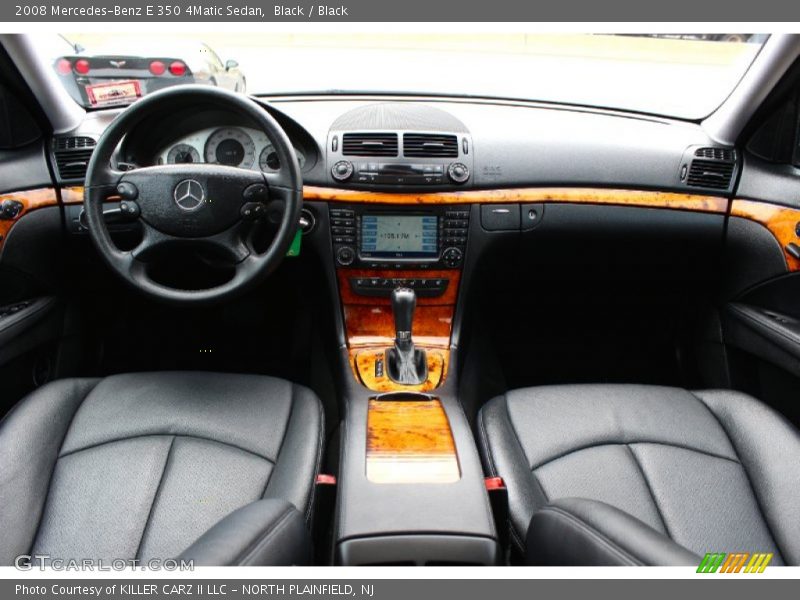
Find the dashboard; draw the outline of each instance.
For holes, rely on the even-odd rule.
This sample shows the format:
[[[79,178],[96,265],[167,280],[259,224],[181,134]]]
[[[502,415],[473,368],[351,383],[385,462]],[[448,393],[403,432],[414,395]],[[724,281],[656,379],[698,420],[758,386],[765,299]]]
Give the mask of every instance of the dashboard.
[[[734,176],[728,185],[693,185],[685,176],[695,157],[714,143],[698,124],[605,111],[503,102],[359,96],[316,96],[312,98],[287,96],[261,100],[262,106],[281,124],[297,153],[305,185],[347,191],[406,192],[457,192],[538,187],[556,188],[564,186],[637,189],[722,194],[731,192]],[[151,118],[128,136],[119,151],[119,160],[138,166],[193,162],[218,163],[274,171],[280,168],[270,140],[250,122],[214,107],[193,106]],[[121,110],[90,112],[81,127],[69,135],[97,138]],[[77,180],[61,176],[60,181],[74,184]]]
[[[190,133],[172,141],[158,151],[153,164],[167,164],[202,163],[226,165],[249,169],[275,172],[280,169],[280,163],[273,144],[264,132],[248,127],[226,126],[207,128]],[[294,147],[301,170],[305,168],[307,162],[305,152],[296,145]]]

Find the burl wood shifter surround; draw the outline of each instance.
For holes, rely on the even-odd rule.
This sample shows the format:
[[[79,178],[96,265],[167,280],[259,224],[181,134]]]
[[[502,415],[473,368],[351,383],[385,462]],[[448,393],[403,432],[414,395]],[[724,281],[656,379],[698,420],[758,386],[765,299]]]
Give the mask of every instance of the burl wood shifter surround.
[[[339,268],[337,272],[339,288],[343,309],[350,364],[356,379],[370,389],[378,392],[399,391],[431,391],[443,383],[447,375],[451,331],[461,275],[460,270],[399,270],[357,269]],[[389,380],[385,367],[382,375],[376,373],[376,364],[386,349],[392,346],[395,333],[393,315],[389,298],[358,295],[351,290],[350,278],[374,278],[384,279],[448,279],[449,283],[443,295],[431,298],[418,297],[413,322],[413,337],[415,344],[427,350],[429,375],[424,384],[413,386],[401,385]]]

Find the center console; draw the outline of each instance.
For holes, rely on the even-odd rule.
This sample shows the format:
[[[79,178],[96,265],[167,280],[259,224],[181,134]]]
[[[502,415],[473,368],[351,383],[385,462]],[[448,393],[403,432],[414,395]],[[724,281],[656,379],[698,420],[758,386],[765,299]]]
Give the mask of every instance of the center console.
[[[366,396],[355,386],[349,390],[347,418],[343,432],[335,533],[335,563],[346,566],[379,565],[495,565],[500,559],[496,530],[480,461],[470,428],[453,390],[445,384],[435,394],[399,393]]]
[[[492,565],[499,560],[496,529],[483,478],[483,472],[472,432],[457,397],[451,335],[468,242],[472,209],[467,205],[425,205],[363,202],[331,202],[328,207],[330,233],[347,347],[342,351],[351,375],[346,381],[347,413],[343,429],[336,524],[336,563],[344,565]]]
[[[472,431],[457,396],[456,352],[451,350],[453,327],[473,221],[481,216],[475,205],[457,202],[462,190],[471,186],[475,166],[471,135],[463,123],[438,107],[417,103],[376,103],[344,113],[329,129],[326,152],[328,230],[341,310],[344,347],[341,356],[348,372],[343,380],[346,409],[341,434],[341,453],[335,534],[335,563],[345,565],[493,565],[500,559],[497,532]]]
[[[351,367],[358,381],[373,391],[430,391],[442,384],[447,375],[451,330],[467,243],[471,211],[467,205],[395,205],[372,203],[336,203],[329,207],[330,232],[344,317]],[[395,317],[389,298],[398,287],[414,292],[416,305],[412,326],[417,346],[424,354],[424,360],[418,352],[415,358],[426,361],[419,367],[426,375],[412,384],[407,377],[402,385],[394,374],[395,361],[386,351],[395,347],[396,334]]]

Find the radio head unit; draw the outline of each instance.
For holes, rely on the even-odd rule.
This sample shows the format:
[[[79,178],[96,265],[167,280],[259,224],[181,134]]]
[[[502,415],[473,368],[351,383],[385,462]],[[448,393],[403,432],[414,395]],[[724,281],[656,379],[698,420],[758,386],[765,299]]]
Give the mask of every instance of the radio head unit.
[[[469,221],[469,208],[460,206],[450,207],[441,206],[407,211],[393,207],[374,208],[353,204],[330,207],[331,232],[336,262],[341,267],[391,268],[400,269],[427,268],[455,268],[461,265],[466,245]]]
[[[359,246],[358,244],[359,255],[363,260],[378,259],[415,259],[434,260],[438,259],[438,216],[434,214],[420,214],[416,215],[381,213],[366,213],[360,217]]]

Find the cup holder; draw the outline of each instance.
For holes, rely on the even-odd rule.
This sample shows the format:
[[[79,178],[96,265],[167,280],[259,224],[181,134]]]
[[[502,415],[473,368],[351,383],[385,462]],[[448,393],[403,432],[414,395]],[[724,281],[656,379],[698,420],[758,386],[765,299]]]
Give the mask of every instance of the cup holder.
[[[375,395],[370,397],[370,400],[381,401],[396,401],[400,402],[407,401],[430,401],[439,400],[438,396],[421,392],[403,391],[393,391]]]

